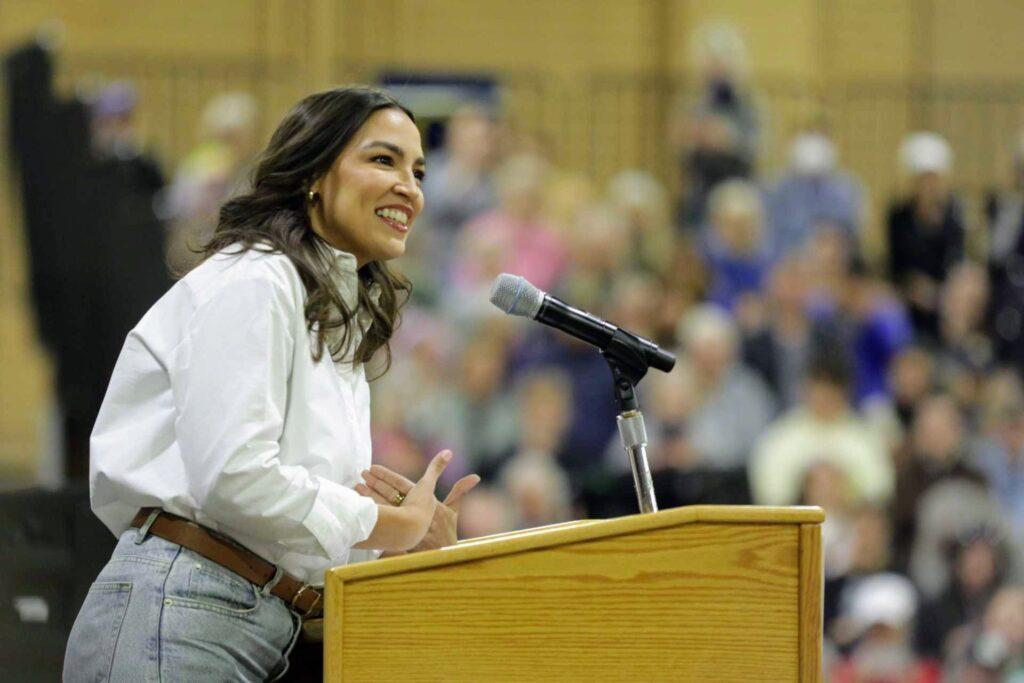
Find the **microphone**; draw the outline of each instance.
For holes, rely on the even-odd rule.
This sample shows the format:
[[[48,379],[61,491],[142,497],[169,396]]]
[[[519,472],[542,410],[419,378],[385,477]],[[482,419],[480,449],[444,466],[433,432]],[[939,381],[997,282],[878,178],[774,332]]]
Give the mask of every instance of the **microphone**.
[[[535,287],[523,277],[503,273],[493,281],[490,296],[490,302],[507,314],[529,317],[588,343],[603,351],[607,350],[617,332],[632,339],[647,365],[667,373],[674,367],[675,355],[662,350],[654,343],[620,328],[602,319],[575,308]]]

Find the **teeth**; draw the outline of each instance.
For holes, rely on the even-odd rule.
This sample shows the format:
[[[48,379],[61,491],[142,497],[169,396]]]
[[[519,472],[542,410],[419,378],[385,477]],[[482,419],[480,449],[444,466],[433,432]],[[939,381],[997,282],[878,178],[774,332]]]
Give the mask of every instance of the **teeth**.
[[[380,216],[397,222],[403,225],[407,224],[408,217],[405,212],[393,209],[378,209],[375,213]]]

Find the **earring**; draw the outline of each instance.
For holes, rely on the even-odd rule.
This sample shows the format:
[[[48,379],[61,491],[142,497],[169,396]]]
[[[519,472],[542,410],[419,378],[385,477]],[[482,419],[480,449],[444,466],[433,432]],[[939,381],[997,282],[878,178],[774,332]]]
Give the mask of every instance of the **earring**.
[[[307,199],[309,203],[314,204],[319,201],[320,195],[319,193],[311,190],[307,194]]]

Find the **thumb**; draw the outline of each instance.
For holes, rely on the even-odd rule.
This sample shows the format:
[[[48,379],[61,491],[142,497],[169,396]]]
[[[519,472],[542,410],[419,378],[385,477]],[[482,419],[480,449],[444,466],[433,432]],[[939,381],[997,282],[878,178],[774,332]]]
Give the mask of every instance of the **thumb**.
[[[481,479],[477,474],[472,474],[462,478],[454,484],[449,494],[444,502],[445,505],[457,512],[461,503],[463,497],[478,484],[480,483]]]
[[[426,487],[431,493],[435,490],[438,479],[446,468],[452,458],[452,453],[447,449],[436,454],[427,467],[423,475],[417,485]]]

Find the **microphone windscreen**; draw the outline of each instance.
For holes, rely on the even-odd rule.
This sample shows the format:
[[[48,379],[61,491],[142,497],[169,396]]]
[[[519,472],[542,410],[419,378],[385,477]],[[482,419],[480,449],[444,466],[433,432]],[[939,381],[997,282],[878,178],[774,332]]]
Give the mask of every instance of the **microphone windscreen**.
[[[543,303],[544,293],[521,276],[502,273],[493,282],[490,294],[490,302],[507,314],[535,318]]]

